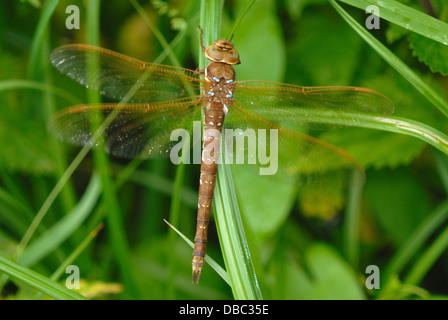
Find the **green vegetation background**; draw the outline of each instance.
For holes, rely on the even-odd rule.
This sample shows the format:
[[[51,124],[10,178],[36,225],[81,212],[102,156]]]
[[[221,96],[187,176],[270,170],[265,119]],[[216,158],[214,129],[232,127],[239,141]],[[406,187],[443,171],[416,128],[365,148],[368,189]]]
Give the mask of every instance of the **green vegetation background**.
[[[233,299],[232,288],[211,268],[206,265],[199,285],[191,285],[191,248],[168,228],[163,219],[173,223],[170,208],[172,196],[180,197],[179,216],[173,224],[190,239],[194,237],[199,165],[186,165],[181,189],[175,187],[176,168],[168,160],[128,161],[113,158],[103,166],[89,152],[66,183],[56,184],[79,154],[79,149],[57,141],[46,131],[46,123],[54,112],[74,104],[89,101],[87,90],[55,70],[48,61],[51,50],[64,43],[86,43],[88,17],[98,17],[100,46],[146,61],[154,61],[164,49],[148,23],[148,18],[168,43],[181,33],[174,54],[182,66],[195,70],[198,64],[198,32],[200,1],[139,1],[145,12],[141,13],[135,1],[104,0],[97,15],[89,13],[89,1],[47,1],[42,8],[37,0],[25,2],[7,1],[0,2],[0,99],[2,107],[0,121],[0,266],[0,297],[7,299],[48,298],[43,292],[54,298],[77,298],[64,291],[67,264],[78,265],[83,280],[79,293],[89,298],[200,299]],[[296,188],[248,176],[242,171],[234,172],[236,190],[260,291],[265,299],[382,299],[446,298],[448,294],[447,216],[448,156],[415,136],[363,128],[345,128],[319,133],[319,137],[344,149],[356,158],[366,169],[367,181],[362,191],[345,193],[335,190]],[[410,119],[446,133],[448,123],[445,116],[387,63],[351,28],[326,0],[286,1],[258,0],[249,10],[236,31],[233,41],[243,63],[236,67],[237,79],[260,79],[310,86],[350,85],[374,89],[388,96],[395,104],[395,116]],[[442,44],[381,19],[380,29],[371,32],[443,98],[447,96],[448,48]],[[233,23],[247,4],[244,0],[225,1],[221,16],[221,38],[227,37]],[[67,30],[65,7],[76,3],[81,10],[81,30]],[[209,232],[208,254],[224,268],[213,220]],[[366,289],[366,267],[377,265],[381,272],[380,289]],[[442,20],[447,19],[448,5],[441,1],[432,1],[435,15]],[[358,9],[343,5],[362,26],[368,15]],[[50,29],[40,29],[46,13],[50,12]],[[424,11],[415,1],[402,1],[417,10]],[[55,3],[54,13],[48,8]],[[161,63],[172,64],[168,58]],[[63,286],[52,285],[53,280]]]

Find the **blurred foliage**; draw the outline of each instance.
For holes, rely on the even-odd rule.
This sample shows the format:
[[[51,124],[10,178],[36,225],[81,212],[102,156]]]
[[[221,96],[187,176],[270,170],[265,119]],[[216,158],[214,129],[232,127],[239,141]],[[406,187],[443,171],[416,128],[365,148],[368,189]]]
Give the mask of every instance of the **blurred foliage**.
[[[366,266],[377,265],[382,271],[412,235],[447,197],[446,154],[435,155],[434,149],[415,137],[362,128],[342,128],[314,134],[322,139],[346,150],[366,168],[367,178],[360,201],[358,235],[354,240],[360,256],[353,262],[344,245],[348,190],[303,189],[254,176],[237,169],[233,171],[236,188],[256,272],[264,299],[351,299],[382,298],[399,299],[448,297],[448,254],[444,252],[432,262],[417,285],[403,282],[407,272],[446,226],[446,221],[441,222],[404,268],[381,280],[381,289],[365,289]],[[53,69],[48,58],[51,50],[64,43],[85,42],[86,7],[90,1],[77,1],[81,11],[81,30],[67,30],[65,8],[74,1],[60,0],[37,53],[31,51],[37,24],[47,1],[16,1],[0,2],[0,100],[2,107],[0,128],[0,255],[12,260],[16,259],[16,249],[36,214],[47,200],[51,191],[79,150],[58,142],[46,132],[46,124],[51,114],[72,103],[45,90],[31,90],[18,87],[2,90],[2,82],[13,79],[25,79],[60,88],[83,101],[87,101],[85,89]],[[325,0],[258,0],[235,31],[233,41],[243,63],[235,67],[237,79],[269,80],[308,86],[343,85],[363,86],[387,95],[395,104],[395,115],[415,120],[447,133],[448,121],[439,111],[388,65],[354,32]],[[232,290],[209,266],[205,267],[199,286],[191,285],[191,250],[181,239],[169,242],[168,231],[162,219],[168,220],[175,168],[168,160],[139,163],[113,159],[117,180],[135,165],[139,170],[118,185],[118,198],[131,255],[130,270],[138,289],[138,296],[130,296],[119,270],[109,234],[102,230],[73,263],[79,266],[86,293],[93,298],[199,299],[232,299]],[[41,222],[24,256],[38,257],[28,261],[27,267],[49,277],[56,271],[107,214],[96,196],[85,194],[94,166],[90,155],[83,160]],[[163,50],[154,33],[130,1],[110,0],[101,2],[100,20],[101,46],[147,61],[154,61]],[[447,46],[382,20],[380,29],[371,32],[438,92],[447,97]],[[169,43],[181,29],[187,31],[173,50],[182,66],[195,70],[198,64],[199,38],[197,29],[201,1],[139,1],[147,15]],[[195,207],[199,173],[198,165],[188,165],[186,170],[178,228],[191,239],[194,235]],[[0,297],[16,299],[33,297],[36,292],[0,273]],[[248,2],[244,0],[224,2],[220,37],[227,37],[234,21]],[[210,224],[208,254],[224,267],[213,222]],[[447,22],[448,5],[444,0],[430,1],[438,18]],[[363,11],[344,5],[362,25],[366,15]],[[401,1],[423,12],[416,1]],[[31,72],[31,61],[37,61],[37,69]]]

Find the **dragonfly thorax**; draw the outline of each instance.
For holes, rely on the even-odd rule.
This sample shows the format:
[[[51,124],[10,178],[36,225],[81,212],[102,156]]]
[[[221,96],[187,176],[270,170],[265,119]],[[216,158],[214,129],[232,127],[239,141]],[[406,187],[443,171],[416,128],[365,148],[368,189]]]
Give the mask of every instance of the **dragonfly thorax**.
[[[225,66],[230,67],[231,73],[229,72],[221,74],[221,66],[213,66],[216,65],[223,65],[222,63],[212,63],[206,70],[206,84],[204,90],[206,97],[209,102],[218,102],[224,105],[228,105],[232,102],[232,98],[235,85],[234,82],[234,74],[232,66],[225,65]],[[212,67],[212,70],[219,70],[218,73],[210,73],[209,68]],[[220,77],[214,76],[217,74],[222,76]]]
[[[206,68],[205,73],[205,79],[208,81],[215,81],[212,79],[217,78],[217,79],[234,80],[235,78],[235,72],[232,66],[228,64],[215,62],[213,62]]]

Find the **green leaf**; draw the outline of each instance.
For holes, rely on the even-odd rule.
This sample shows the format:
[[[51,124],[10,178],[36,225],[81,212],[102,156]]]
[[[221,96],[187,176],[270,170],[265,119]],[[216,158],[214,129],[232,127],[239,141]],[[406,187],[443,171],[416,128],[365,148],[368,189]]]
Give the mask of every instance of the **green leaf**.
[[[327,246],[318,244],[310,248],[305,255],[305,260],[307,264],[313,280],[315,294],[319,296],[322,299],[363,299],[364,297],[362,290],[359,284],[357,275],[353,271],[337,253]]]
[[[289,15],[293,18],[295,19],[299,18],[303,11],[308,5],[325,4],[327,3],[327,0],[303,0],[299,1],[295,0],[285,0],[285,5]]]
[[[240,55],[242,63],[235,67],[236,77],[237,80],[257,80],[280,81],[283,77],[285,62],[285,44],[283,40],[280,22],[272,0],[257,1],[248,12],[241,23],[245,25],[250,25],[250,28],[238,28],[233,41]],[[241,12],[247,4],[247,0],[241,0],[237,2],[237,8],[236,12]],[[268,49],[259,45],[269,43]]]
[[[320,138],[343,149],[355,158],[366,169],[370,167],[377,169],[386,168],[395,168],[399,166],[408,164],[417,157],[425,146],[425,143],[412,137],[400,134],[396,134],[385,132],[369,130],[358,128],[344,128],[321,134]],[[391,150],[400,150],[400,152],[391,152]]]
[[[448,46],[419,35],[417,34],[412,34],[410,37],[410,44],[413,54],[417,57],[420,62],[422,62],[428,66],[433,73],[438,72],[445,76],[448,75]]]
[[[251,231],[251,233],[261,238],[268,236],[277,230],[284,222],[288,216],[293,206],[296,188],[292,185],[286,184],[263,177],[243,169],[237,165],[233,165],[232,171],[238,196],[238,202],[244,217],[244,221]]]
[[[421,223],[431,209],[430,204],[430,197],[426,191],[417,180],[404,170],[395,170],[393,171],[378,172],[375,174],[369,175],[368,182],[365,187],[366,195],[373,211],[379,222],[393,241],[397,244],[403,243]],[[401,197],[397,197],[395,190],[400,190]]]
[[[354,73],[358,66],[360,52],[362,41],[356,34],[350,31],[350,27],[340,19],[337,19],[335,13],[329,10],[320,10],[319,14],[315,14],[311,9],[311,13],[304,13],[299,23],[293,30],[296,34],[292,41],[292,46],[288,46],[288,62],[286,83],[313,85],[346,85],[350,84]],[[315,35],[319,35],[318,40]],[[339,43],[344,43],[343,47]],[[331,24],[327,22],[331,20]]]
[[[335,299],[340,300],[349,299],[354,300],[365,299],[358,277],[344,260],[329,246],[322,244],[315,244],[308,248],[304,255],[304,266],[300,266],[295,260],[289,259],[282,269],[276,273],[278,277],[283,279],[282,287],[283,299],[303,299],[320,300]],[[280,263],[274,260],[271,267],[274,267]]]
[[[420,155],[426,144],[414,137],[373,130],[367,130],[355,128],[346,128],[324,133],[320,137],[324,140],[339,146],[357,159],[365,168],[372,167],[378,169],[386,167],[394,168],[400,165],[404,165],[408,164]],[[363,86],[380,91],[391,99],[395,105],[395,115],[400,115],[415,119],[436,126],[443,126],[443,119],[440,118],[438,112],[430,107],[430,103],[414,90],[407,82],[394,72],[388,72],[375,77],[364,83]],[[400,150],[400,152],[391,152],[391,150]]]

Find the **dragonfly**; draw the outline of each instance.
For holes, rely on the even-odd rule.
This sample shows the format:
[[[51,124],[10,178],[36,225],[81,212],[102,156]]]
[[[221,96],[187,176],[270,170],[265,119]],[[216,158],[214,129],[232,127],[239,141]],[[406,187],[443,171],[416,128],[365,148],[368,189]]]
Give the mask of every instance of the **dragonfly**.
[[[265,81],[251,80],[236,81],[234,66],[240,64],[240,57],[232,42],[225,40],[218,40],[205,48],[201,40],[201,48],[209,63],[205,70],[195,70],[159,64],[144,62],[110,50],[83,44],[72,44],[61,46],[51,53],[51,63],[64,74],[81,84],[111,99],[119,101],[125,97],[125,102],[116,103],[86,104],[70,107],[55,114],[49,122],[49,130],[59,139],[79,146],[92,145],[102,145],[108,153],[118,157],[151,159],[167,157],[177,144],[171,137],[172,131],[180,128],[189,133],[193,132],[195,121],[202,123],[202,148],[198,198],[198,206],[192,265],[192,282],[198,283],[203,269],[207,240],[207,233],[217,172],[220,136],[216,134],[228,129],[241,130],[269,130],[266,140],[276,140],[276,147],[278,167],[274,177],[304,184],[317,184],[331,182],[333,176],[328,172],[340,172],[345,168],[363,170],[357,161],[342,149],[306,134],[303,130],[356,125],[358,115],[388,116],[394,109],[393,103],[381,93],[365,88],[344,86],[326,87],[309,87]],[[230,150],[243,152],[246,158],[251,156],[249,148],[243,145]],[[103,135],[95,135],[98,121],[105,123]],[[263,166],[258,161],[255,165],[246,163],[239,164],[251,170]],[[322,114],[331,116],[331,122],[323,121]],[[92,74],[88,70],[92,63],[97,71]]]

